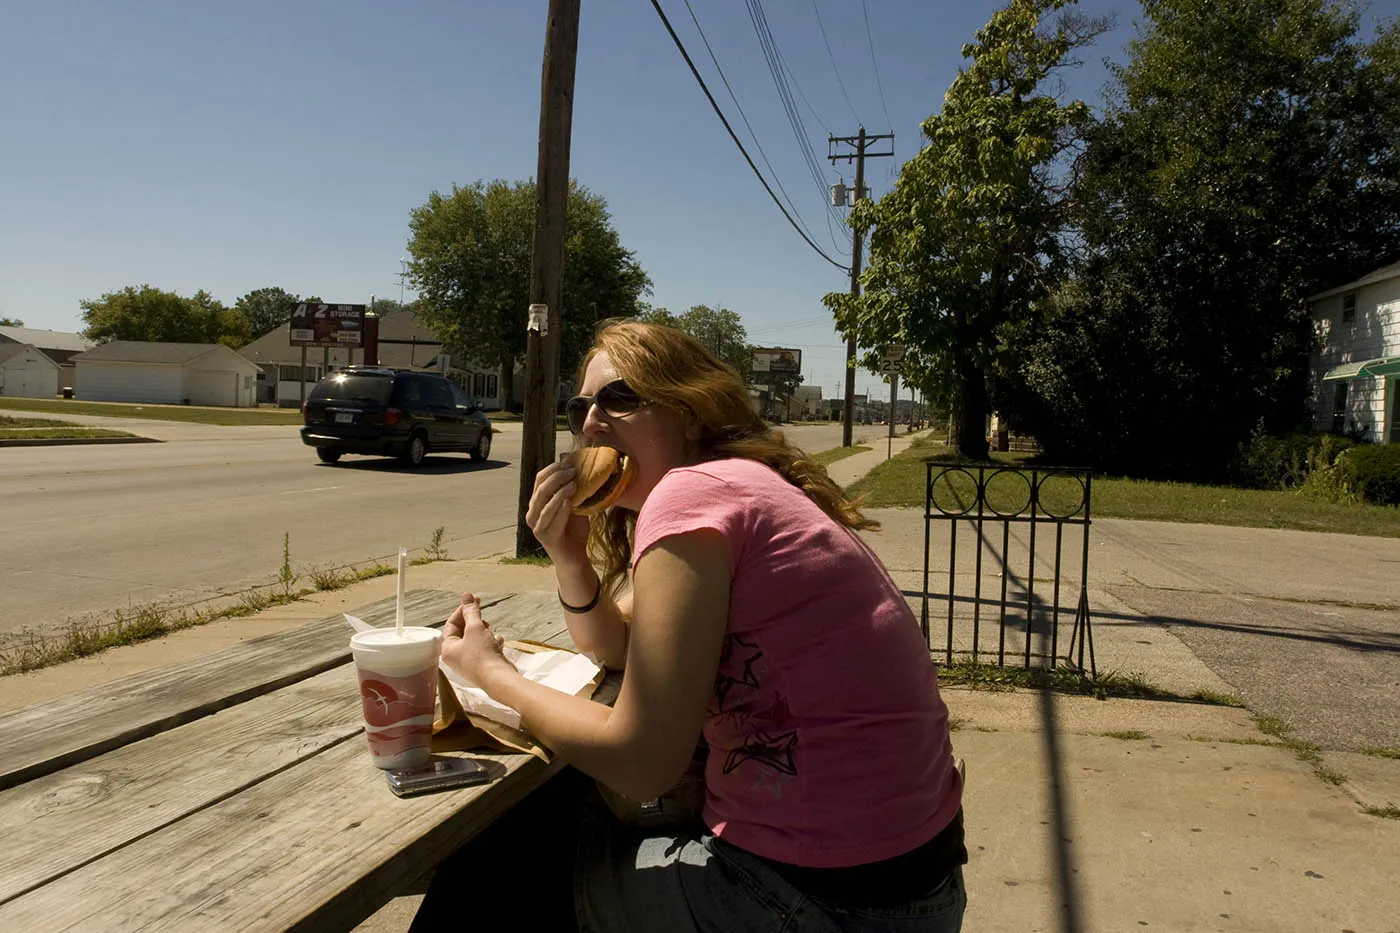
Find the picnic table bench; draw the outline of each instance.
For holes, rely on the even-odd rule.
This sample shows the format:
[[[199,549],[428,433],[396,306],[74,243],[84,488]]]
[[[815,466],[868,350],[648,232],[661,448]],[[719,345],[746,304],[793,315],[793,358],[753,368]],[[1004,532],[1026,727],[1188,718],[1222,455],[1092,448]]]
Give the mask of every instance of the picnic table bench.
[[[471,750],[492,772],[491,783],[405,799],[394,797],[368,755],[348,624],[337,616],[17,710],[0,727],[0,930],[350,930],[563,767],[528,755]],[[508,637],[569,645],[556,596],[551,591],[483,595],[484,613],[493,630]],[[459,593],[414,589],[404,598],[407,624],[440,625],[460,601]],[[373,625],[392,624],[396,601],[391,597],[352,612]],[[617,685],[608,681],[595,696],[609,699]]]

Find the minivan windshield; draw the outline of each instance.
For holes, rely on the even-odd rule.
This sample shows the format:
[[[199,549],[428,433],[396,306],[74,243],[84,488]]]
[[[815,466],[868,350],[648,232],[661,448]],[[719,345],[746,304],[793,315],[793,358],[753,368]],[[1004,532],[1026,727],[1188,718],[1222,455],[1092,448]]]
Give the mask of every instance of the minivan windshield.
[[[363,401],[382,405],[388,402],[393,381],[385,376],[358,375],[351,373],[337,373],[319,382],[313,390],[310,398],[314,400],[339,401]]]

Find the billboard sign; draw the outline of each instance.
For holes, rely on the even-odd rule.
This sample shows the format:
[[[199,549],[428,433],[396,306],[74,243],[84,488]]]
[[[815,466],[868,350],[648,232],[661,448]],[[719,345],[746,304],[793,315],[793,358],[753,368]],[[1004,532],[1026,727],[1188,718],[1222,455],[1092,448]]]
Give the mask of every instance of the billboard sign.
[[[770,373],[784,375],[797,375],[801,373],[801,350],[781,348],[753,348],[752,371],[756,373]]]
[[[290,316],[290,342],[291,346],[314,347],[347,347],[358,348],[363,346],[366,306],[362,304],[309,304],[304,302],[297,305]]]

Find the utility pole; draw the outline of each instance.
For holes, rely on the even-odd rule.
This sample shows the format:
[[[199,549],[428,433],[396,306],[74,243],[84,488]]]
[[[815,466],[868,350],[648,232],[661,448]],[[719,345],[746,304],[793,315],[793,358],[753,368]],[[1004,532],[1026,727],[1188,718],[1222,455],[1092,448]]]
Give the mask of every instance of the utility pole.
[[[839,137],[829,136],[829,160],[834,164],[837,160],[856,161],[855,196],[857,202],[867,194],[864,184],[864,162],[867,157],[893,157],[893,148],[888,152],[867,152],[867,146],[877,141],[887,139],[893,142],[894,134],[868,135],[862,126],[856,137]],[[843,415],[842,445],[848,447],[852,445],[853,419],[853,398],[855,382],[855,361],[857,350],[857,340],[852,336],[847,343],[846,368],[846,385],[847,389]],[[860,295],[859,279],[861,268],[862,232],[859,226],[853,225],[853,242],[850,284],[852,298]],[[832,153],[831,148],[838,144],[854,145],[856,150],[851,153]]]
[[[524,391],[523,432],[518,503],[516,557],[543,553],[525,519],[537,472],[555,458],[555,416],[558,393],[562,318],[560,306],[564,255],[564,235],[568,192],[572,109],[581,0],[550,0],[542,68],[535,215],[528,297],[529,304]]]

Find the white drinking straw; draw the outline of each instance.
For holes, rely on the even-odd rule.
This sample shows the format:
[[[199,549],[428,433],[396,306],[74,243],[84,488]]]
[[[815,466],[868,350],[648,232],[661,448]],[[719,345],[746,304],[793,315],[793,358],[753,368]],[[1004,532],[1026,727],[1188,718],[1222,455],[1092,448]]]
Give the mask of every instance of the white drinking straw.
[[[402,636],[404,623],[404,604],[405,584],[406,548],[400,547],[398,551],[397,578],[396,607],[395,618],[397,635]]]

